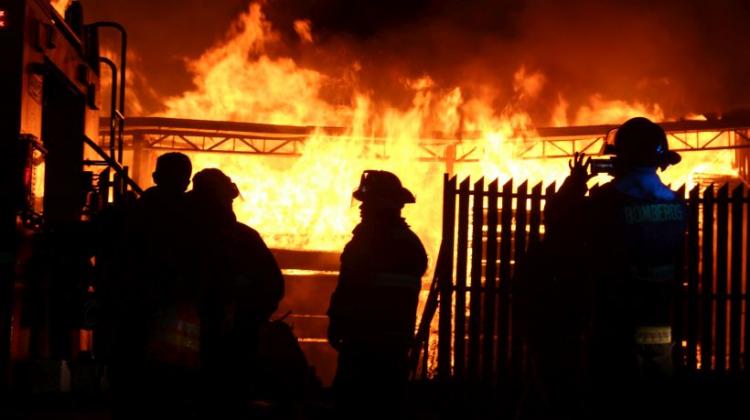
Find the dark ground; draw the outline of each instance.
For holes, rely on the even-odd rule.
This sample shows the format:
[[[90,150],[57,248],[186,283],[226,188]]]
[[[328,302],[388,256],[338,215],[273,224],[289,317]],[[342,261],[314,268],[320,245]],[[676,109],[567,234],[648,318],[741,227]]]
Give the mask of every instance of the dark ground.
[[[502,394],[496,392],[483,392],[455,386],[451,387],[439,386],[434,383],[420,383],[411,385],[410,418],[420,420],[455,419],[516,419],[515,411],[507,401],[503,404]],[[708,378],[686,380],[672,418],[687,419],[693,418],[710,419],[750,419],[750,388],[747,380]],[[17,394],[3,401],[0,407],[0,419],[57,420],[107,420],[112,418],[109,412],[109,399],[106,393],[88,394],[72,393],[29,396]],[[250,404],[251,418],[264,419],[287,419],[312,420],[330,418],[331,397],[329,391],[324,390],[323,394],[310,401],[300,403],[298,410],[285,410],[271,402],[260,401]]]

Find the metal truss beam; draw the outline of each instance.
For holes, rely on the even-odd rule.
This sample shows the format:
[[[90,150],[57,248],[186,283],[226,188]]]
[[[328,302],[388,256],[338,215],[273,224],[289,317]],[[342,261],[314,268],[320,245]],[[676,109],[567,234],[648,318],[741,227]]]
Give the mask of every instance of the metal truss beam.
[[[377,155],[383,158],[389,157],[385,138],[373,137],[356,138],[348,135],[345,127],[285,126],[279,125],[150,117],[128,118],[125,129],[125,148],[133,148],[139,146],[145,149],[160,150],[260,155],[299,156],[304,142],[312,136],[339,141],[361,141],[370,146],[380,148]],[[571,158],[577,151],[597,155],[617,125],[598,125],[597,126],[547,127],[536,129],[538,137],[528,136],[529,140],[513,143],[512,150],[519,158],[530,159]],[[660,123],[667,133],[671,148],[679,152],[707,151],[750,148],[750,119],[741,119],[701,121],[682,121]],[[478,132],[465,132],[458,136],[437,132],[419,141],[421,161],[463,163],[480,161],[484,152],[482,134]],[[107,124],[103,124],[102,145],[108,141],[106,134]]]

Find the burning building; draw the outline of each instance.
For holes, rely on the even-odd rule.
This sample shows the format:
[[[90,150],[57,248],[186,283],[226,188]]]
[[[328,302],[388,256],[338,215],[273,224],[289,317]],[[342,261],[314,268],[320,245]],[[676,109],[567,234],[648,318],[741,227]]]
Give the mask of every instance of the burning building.
[[[669,14],[673,21],[663,24],[656,16],[634,19],[635,11],[616,1],[606,7],[583,1],[574,6],[579,15],[535,2],[481,2],[498,21],[481,18],[478,11],[461,11],[456,19],[446,16],[454,10],[444,2],[422,2],[421,6],[399,6],[392,16],[381,5],[367,18],[334,1],[327,12],[290,6],[287,1],[252,2],[233,19],[220,39],[184,61],[191,80],[182,91],[156,98],[158,86],[148,86],[149,79],[164,81],[163,75],[150,76],[142,57],[154,57],[149,45],[133,49],[135,65],[127,80],[134,96],[132,107],[149,118],[129,117],[125,132],[126,162],[139,184],[148,186],[156,155],[168,149],[188,152],[197,168],[220,167],[235,179],[243,195],[235,209],[242,220],[260,231],[271,247],[285,250],[339,252],[358,218],[350,193],[363,169],[380,168],[396,172],[417,195],[417,204],[405,212],[435,262],[441,235],[439,205],[443,173],[492,179],[552,183],[567,175],[567,160],[574,152],[599,153],[610,129],[630,117],[641,115],[666,124],[672,149],[685,151],[683,163],[661,175],[675,187],[726,179],[745,179],[747,120],[714,112],[746,104],[735,96],[723,105],[683,62],[705,54],[701,43],[690,51],[676,51],[670,44],[689,45],[696,35],[687,33],[682,41],[668,30],[682,30],[683,20],[695,19],[690,12],[656,8],[656,15]],[[563,21],[575,27],[562,46],[554,34]],[[324,291],[313,299],[323,303],[315,311],[320,315],[328,297]],[[586,37],[595,31],[612,44]],[[601,22],[600,16],[610,16],[622,25]],[[614,31],[625,33],[634,38],[621,42]],[[474,33],[465,31],[467,22],[478,23]],[[712,34],[701,42],[723,39],[721,34]],[[735,5],[711,13],[723,16]],[[102,141],[106,146],[108,133],[104,129]],[[618,50],[632,57],[615,56]],[[367,22],[361,29],[354,22]],[[634,51],[632,43],[644,46]]]
[[[424,201],[413,209],[416,230],[428,243],[436,244],[435,213],[429,200],[439,195],[442,172],[502,179],[559,180],[567,173],[565,158],[578,149],[598,154],[600,145],[591,142],[606,135],[607,127],[577,133],[547,132],[539,127],[618,124],[629,117],[640,114],[661,122],[703,118],[700,108],[670,107],[658,100],[648,88],[633,87],[647,93],[640,99],[634,93],[621,100],[595,91],[569,99],[541,66],[507,64],[497,72],[509,78],[494,85],[468,73],[451,85],[438,64],[425,59],[424,70],[399,73],[384,59],[381,68],[369,51],[353,57],[347,64],[327,67],[336,51],[347,58],[359,41],[341,45],[325,26],[316,33],[316,22],[301,16],[288,22],[289,27],[278,27],[268,17],[279,13],[276,2],[253,3],[233,21],[225,37],[186,63],[193,80],[184,92],[164,98],[150,115],[154,117],[282,125],[286,127],[243,127],[214,124],[195,129],[189,123],[150,120],[143,128],[134,119],[130,131],[146,141],[131,148],[195,150],[196,167],[219,166],[238,181],[244,199],[236,209],[246,222],[261,229],[273,247],[339,250],[356,218],[350,199],[351,185],[363,168],[379,167],[399,173]],[[701,151],[710,141],[711,153],[689,153],[683,165],[664,174],[673,185],[695,182],[695,174],[738,175],[734,153],[721,146],[737,147],[737,137],[709,127],[702,130],[685,130],[689,139],[676,130],[671,139],[673,148]],[[128,80],[136,94],[133,110],[144,106],[141,97],[155,92],[142,86],[147,76],[136,66]],[[146,184],[155,155],[128,162]],[[375,78],[391,80],[391,87],[379,89]],[[235,134],[239,135],[245,151],[238,149]],[[213,144],[194,144],[211,137]],[[258,146],[262,142],[275,142],[272,147]],[[436,29],[435,38],[445,36]],[[562,52],[560,60],[570,60]],[[665,95],[664,102],[675,99]],[[431,65],[437,74],[429,74]]]
[[[427,248],[434,269],[441,241],[443,174],[520,182],[552,184],[568,175],[567,159],[577,152],[598,154],[610,130],[631,116],[645,116],[664,123],[672,149],[685,151],[683,163],[662,175],[673,187],[730,179],[736,182],[748,181],[748,115],[731,111],[748,106],[747,75],[750,63],[733,53],[746,42],[734,27],[750,14],[745,2],[671,2],[647,7],[642,2],[581,0],[565,6],[539,0],[479,1],[469,5],[438,0],[411,2],[352,2],[230,1],[206,9],[203,1],[133,1],[86,3],[88,16],[108,21],[116,16],[129,30],[127,116],[112,114],[108,70],[102,70],[101,113],[116,115],[100,124],[99,148],[113,150],[117,142],[110,128],[124,117],[122,162],[138,185],[149,186],[157,155],[171,149],[189,153],[196,170],[218,166],[234,179],[242,193],[234,208],[241,220],[258,230],[286,267],[287,280],[301,285],[290,288],[284,309],[294,310],[302,339],[323,346],[324,312],[335,275],[335,260],[359,217],[350,197],[362,170],[376,168],[396,172],[417,197],[417,203],[404,211]],[[103,52],[117,65],[123,66],[118,42],[102,35]],[[69,0],[51,2],[63,15]],[[303,251],[317,251],[320,258],[311,262]],[[96,144],[84,152],[91,162]],[[426,296],[430,278],[424,278]]]

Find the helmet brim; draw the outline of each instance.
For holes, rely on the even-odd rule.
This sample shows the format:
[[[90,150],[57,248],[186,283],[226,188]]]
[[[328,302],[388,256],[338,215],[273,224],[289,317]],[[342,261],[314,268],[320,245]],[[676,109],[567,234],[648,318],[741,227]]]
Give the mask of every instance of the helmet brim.
[[[670,165],[675,165],[681,162],[681,155],[678,153],[674,151],[667,151],[664,156],[664,162]]]
[[[415,203],[415,196],[407,189],[402,187],[396,194],[390,195],[391,194],[386,195],[375,193],[377,192],[371,193],[365,192],[361,190],[355,190],[352,194],[353,198],[363,202],[373,200],[390,201],[399,204],[406,204]]]

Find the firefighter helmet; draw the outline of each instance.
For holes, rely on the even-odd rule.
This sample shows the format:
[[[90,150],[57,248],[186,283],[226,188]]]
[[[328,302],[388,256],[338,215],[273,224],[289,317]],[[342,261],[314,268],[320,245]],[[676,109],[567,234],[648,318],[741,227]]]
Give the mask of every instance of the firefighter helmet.
[[[679,154],[669,150],[666,134],[662,127],[646,118],[642,117],[636,117],[628,120],[616,130],[614,142],[614,152],[620,162],[629,167],[638,166],[659,167],[663,169],[670,165],[674,165],[680,162],[681,158]]]
[[[224,174],[221,170],[214,168],[208,168],[196,173],[193,178],[193,191],[198,194],[207,194],[212,195],[223,200],[232,200],[239,196],[239,190],[235,183],[231,181],[231,178]]]
[[[359,186],[352,194],[355,199],[364,202],[369,202],[369,201],[395,205],[400,207],[407,203],[415,203],[415,197],[409,190],[403,187],[398,177],[394,174],[388,171],[370,170],[365,170],[362,174]]]

